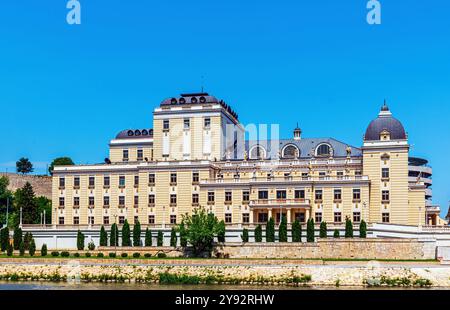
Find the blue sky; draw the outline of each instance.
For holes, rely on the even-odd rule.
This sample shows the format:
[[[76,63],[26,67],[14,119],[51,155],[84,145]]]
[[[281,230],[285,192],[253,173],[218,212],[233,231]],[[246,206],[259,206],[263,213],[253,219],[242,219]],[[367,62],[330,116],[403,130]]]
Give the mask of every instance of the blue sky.
[[[3,0],[0,6],[0,93],[2,145],[0,155],[0,171],[14,170],[14,162],[21,156],[29,157],[35,164],[37,173],[43,173],[47,163],[57,156],[70,156],[78,163],[100,163],[108,154],[107,142],[119,131],[127,128],[152,126],[152,110],[162,99],[188,91],[200,91],[203,75],[205,90],[233,105],[243,123],[280,123],[283,137],[290,137],[292,129],[298,121],[305,137],[332,137],[360,147],[365,128],[376,115],[385,97],[395,117],[401,120],[408,131],[413,155],[427,157],[434,169],[434,200],[446,211],[450,197],[448,157],[450,153],[449,135],[450,131],[450,4],[443,0],[418,1],[382,0],[382,25],[371,26],[366,23],[366,0],[278,1],[249,0],[205,1],[168,0],[164,1],[79,0],[82,6],[82,25],[66,24],[66,0],[51,0],[27,1]]]

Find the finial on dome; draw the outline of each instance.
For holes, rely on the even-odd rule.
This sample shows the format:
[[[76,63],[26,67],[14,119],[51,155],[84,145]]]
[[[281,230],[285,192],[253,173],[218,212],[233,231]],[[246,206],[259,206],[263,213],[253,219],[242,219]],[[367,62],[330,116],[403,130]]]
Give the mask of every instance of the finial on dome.
[[[298,121],[297,124],[297,125],[295,129],[294,130],[294,140],[300,140],[301,138],[301,134],[302,132],[298,125]]]
[[[389,107],[387,105],[386,99],[384,99],[384,103],[381,109],[381,111],[389,111]]]

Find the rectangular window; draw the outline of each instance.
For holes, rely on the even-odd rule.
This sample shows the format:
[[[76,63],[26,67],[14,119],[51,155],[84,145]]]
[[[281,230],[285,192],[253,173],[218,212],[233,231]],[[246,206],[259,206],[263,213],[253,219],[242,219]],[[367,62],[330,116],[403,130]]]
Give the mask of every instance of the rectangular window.
[[[148,202],[150,206],[154,206],[155,202],[155,195],[153,194],[149,194],[148,198]]]
[[[353,189],[353,200],[356,201],[360,201],[361,197],[361,190],[359,189]]]
[[[109,225],[109,216],[104,216],[103,219],[103,224],[105,225]]]
[[[383,190],[382,193],[382,202],[387,203],[388,203],[390,199],[390,195],[388,190]]]
[[[184,119],[183,125],[185,126],[183,127],[186,131],[187,130],[190,128],[190,120],[188,119]]]
[[[361,220],[361,213],[359,212],[353,212],[353,222],[360,222]]]
[[[149,176],[148,183],[149,181],[149,186],[154,186],[155,184],[155,175],[154,173],[150,173]]]
[[[171,173],[170,176],[170,185],[176,185],[177,183],[177,174],[175,173]]]
[[[231,223],[232,221],[232,214],[228,213],[226,214],[225,215],[225,223]]]
[[[334,200],[337,201],[341,201],[342,199],[342,190],[340,189],[334,189]]]
[[[142,149],[138,149],[137,152],[137,159],[138,161],[142,161],[143,159],[143,151]]]
[[[59,187],[60,189],[65,187],[65,179],[64,177],[60,177],[59,180]]]
[[[295,190],[294,194],[294,198],[297,199],[301,200],[304,199],[305,199],[305,190]]]
[[[208,203],[214,203],[215,199],[215,193],[213,192],[208,192]]]
[[[139,203],[139,196],[134,196],[134,207],[138,207]]]
[[[76,189],[80,188],[80,177],[76,176],[78,177],[74,177],[74,188]]]
[[[307,173],[302,173],[302,180],[307,180],[309,176],[309,174]]]
[[[137,187],[139,186],[139,176],[135,175],[137,176],[134,176],[134,186]]]
[[[205,118],[204,121],[204,128],[209,129],[211,124],[211,119],[209,118]]]
[[[334,222],[337,223],[341,223],[342,221],[342,216],[341,212],[334,212]]]
[[[128,161],[129,159],[129,153],[128,149],[124,149],[123,152],[123,161]]]
[[[125,196],[119,196],[119,206],[124,207],[125,205]]]
[[[322,221],[322,213],[320,212],[316,212],[315,215],[315,222],[317,223],[321,223]]]
[[[65,198],[63,197],[59,197],[59,205],[60,207],[64,207],[65,205]]]
[[[337,178],[338,180],[342,180],[344,175],[344,172],[342,171],[338,171],[337,174]]]
[[[77,216],[76,215],[73,219],[73,224],[75,225],[79,225],[79,217]]]
[[[305,221],[305,213],[303,212],[296,212],[294,215],[294,219],[299,221],[300,223],[304,223]]]
[[[388,223],[390,222],[389,213],[382,213],[382,222],[384,223]]]
[[[244,213],[242,216],[242,222],[246,224],[248,224],[250,221],[250,215],[248,213]]]
[[[163,120],[163,130],[169,130],[169,120]]]
[[[172,205],[176,205],[177,203],[177,195],[175,194],[170,194],[170,204]]]
[[[315,190],[315,200],[318,201],[322,201],[323,197],[323,191],[321,190]]]
[[[362,176],[362,171],[358,170],[355,171],[355,176]]]
[[[125,176],[119,176],[119,187],[121,188],[125,188],[125,183],[126,185],[125,180]]]
[[[199,173],[197,172],[193,172],[192,177],[192,183],[194,184],[198,184],[199,182]]]
[[[243,191],[242,200],[244,202],[248,202],[250,199],[250,192],[248,191]]]
[[[79,206],[80,204],[80,197],[74,197],[74,203],[73,201],[74,206]]]
[[[263,200],[269,199],[268,198],[268,191],[266,190],[262,190],[258,191],[258,199]]]
[[[109,188],[110,186],[110,177],[108,176],[104,176],[104,188]]]
[[[176,224],[176,215],[170,215],[170,224]]]
[[[267,223],[268,221],[268,213],[258,213],[258,223]]]
[[[125,217],[123,216],[119,216],[119,224],[124,224],[125,220]]]
[[[103,199],[103,205],[106,207],[110,205],[110,197],[108,196],[104,196]]]
[[[95,203],[95,198],[91,196],[91,197],[88,198],[88,203],[90,207],[93,207]]]
[[[231,203],[232,199],[232,192],[230,191],[226,191],[225,194],[225,202],[227,202]]]
[[[90,176],[89,179],[89,188],[94,188],[95,186],[95,178],[94,176]]]
[[[95,221],[94,216],[88,216],[88,225],[94,225],[95,223]]]
[[[59,225],[64,225],[64,217],[59,217],[58,221]]]
[[[285,200],[286,198],[286,191],[284,190],[277,190],[276,193],[276,198],[280,200]]]
[[[382,168],[382,179],[389,179],[390,175],[389,170],[389,168]]]
[[[149,224],[155,224],[155,216],[153,215],[149,215],[148,218]]]
[[[192,194],[192,204],[194,205],[198,205],[199,201],[199,194],[195,193],[196,194]]]

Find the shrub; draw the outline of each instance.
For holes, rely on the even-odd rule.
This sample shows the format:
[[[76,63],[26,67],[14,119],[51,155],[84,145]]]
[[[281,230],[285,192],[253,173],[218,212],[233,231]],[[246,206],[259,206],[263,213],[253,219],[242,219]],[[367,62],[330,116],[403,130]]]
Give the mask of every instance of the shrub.
[[[57,251],[52,251],[51,254],[51,256],[56,257],[57,257],[61,254]]]
[[[36,251],[36,245],[34,239],[35,238],[32,238],[29,245],[29,254],[30,256],[34,256]]]
[[[116,253],[115,252],[111,252],[107,255],[111,258],[116,258]]]
[[[241,236],[242,242],[246,243],[247,242],[249,241],[249,233],[248,229],[244,228],[243,231],[242,235]]]
[[[90,252],[86,252],[85,255],[85,257],[89,258],[90,256],[91,258],[91,253]]]
[[[217,228],[217,238],[218,242],[222,242],[221,243],[225,242],[225,232],[226,234],[225,222],[222,220],[218,223]]]
[[[85,237],[83,233],[79,230],[78,229],[77,236],[77,249],[79,250],[83,250],[85,246]]]
[[[67,251],[62,251],[61,253],[61,257],[69,257],[70,255],[71,254]]]
[[[334,238],[340,238],[340,233],[338,229],[335,229],[333,235]]]
[[[98,259],[99,258],[103,258],[104,256],[104,254],[100,252],[100,253],[97,254]]]
[[[327,238],[327,223],[323,221],[322,223],[321,221],[320,228],[320,238]]]
[[[41,256],[47,256],[47,245],[45,244],[43,244],[41,248]]]
[[[166,258],[167,257],[166,253],[160,252],[157,254],[158,259],[159,258]]]
[[[7,250],[9,243],[9,231],[8,227],[6,227],[2,229],[0,233],[0,243],[1,251],[3,252]]]
[[[25,254],[25,245],[23,241],[22,241],[19,246],[19,250],[20,256],[24,256]]]
[[[21,228],[17,227],[14,229],[13,238],[13,244],[14,250],[19,250],[20,244],[21,244],[23,240],[22,239],[22,232]]]
[[[262,227],[261,225],[257,225],[257,227],[256,227],[254,232],[255,236],[255,242],[262,242]]]
[[[7,256],[12,256],[13,254],[13,246],[10,244],[8,244],[7,249]]]
[[[363,220],[361,220],[359,227],[359,234],[360,238],[366,238],[367,236],[367,225],[365,221]]]
[[[76,252],[74,255],[74,257],[78,258],[79,256],[80,258],[80,253]]]
[[[32,237],[32,234],[30,232],[26,232],[23,239],[24,245],[26,251],[29,250],[30,245]]]
[[[279,227],[279,242],[287,242],[287,220],[285,215],[283,213],[281,216],[281,221]]]
[[[172,227],[171,231],[170,244],[171,247],[176,247],[177,245],[177,236],[175,227]]]
[[[275,226],[274,219],[271,217],[268,222],[266,228],[266,242],[274,242],[275,240]]]
[[[134,253],[133,254],[133,258],[138,258],[142,255],[140,253],[136,252]]]
[[[145,240],[144,240],[146,248],[147,247],[152,246],[152,234],[148,227],[145,233]]]
[[[347,216],[345,226],[345,238],[353,238],[353,225],[350,219]]]
[[[292,225],[292,242],[301,242],[301,236],[302,232],[301,230],[301,226],[300,222],[296,219]]]
[[[123,247],[127,247],[131,246],[130,233],[130,227],[128,222],[125,218],[124,226],[123,224],[122,231],[122,245]]]
[[[121,253],[121,257],[124,258],[128,257],[128,254],[126,253]]]
[[[137,220],[133,228],[133,246],[137,247],[142,245],[141,242],[141,226],[139,221]]]
[[[111,226],[110,241],[110,246],[118,246],[119,237],[119,233],[118,228],[116,223],[115,223]]]
[[[187,247],[187,240],[186,229],[184,223],[181,223],[179,226],[180,242],[180,246],[183,247]]]
[[[314,224],[314,220],[312,218],[307,221],[307,242],[314,242],[315,240],[314,232],[315,230]]]
[[[145,258],[149,258],[152,257],[151,253],[145,253],[144,256]]]
[[[108,235],[103,225],[101,226],[100,235],[100,240],[99,245],[102,246],[107,246],[108,244]]]
[[[162,231],[158,231],[157,240],[157,246],[163,246],[163,233]]]
[[[95,245],[93,241],[91,241],[90,243],[89,241],[88,248],[90,251],[94,251],[95,249]]]

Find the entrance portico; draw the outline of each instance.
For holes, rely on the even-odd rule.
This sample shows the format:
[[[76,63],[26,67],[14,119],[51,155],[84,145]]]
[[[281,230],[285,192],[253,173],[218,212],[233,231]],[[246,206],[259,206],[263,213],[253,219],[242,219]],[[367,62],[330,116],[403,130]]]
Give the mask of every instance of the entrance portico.
[[[267,199],[265,200],[256,200],[250,201],[250,207],[253,214],[254,221],[257,223],[265,223],[272,217],[278,225],[281,221],[282,215],[286,216],[287,223],[290,224],[296,220],[304,224],[310,217],[311,211],[310,213],[311,207],[308,200],[302,199],[277,199],[271,200]]]

